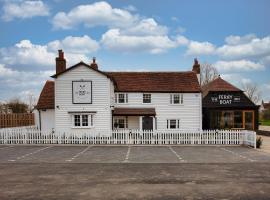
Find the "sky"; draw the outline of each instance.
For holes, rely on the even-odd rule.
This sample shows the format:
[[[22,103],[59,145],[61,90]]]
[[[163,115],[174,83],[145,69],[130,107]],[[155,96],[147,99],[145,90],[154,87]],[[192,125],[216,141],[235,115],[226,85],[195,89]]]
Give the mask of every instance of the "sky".
[[[67,62],[67,66],[71,66],[81,61],[90,63],[93,56],[97,58],[99,69],[106,71],[184,71],[191,70],[194,58],[198,59],[201,64],[208,63],[216,67],[221,77],[240,88],[247,83],[253,83],[259,86],[264,101],[270,101],[270,28],[269,24],[270,14],[270,0],[170,0],[110,0],[106,1],[60,0],[0,0],[0,101],[6,101],[12,98],[26,99],[32,93],[37,99],[44,84],[55,72],[55,59],[58,49],[63,49]]]

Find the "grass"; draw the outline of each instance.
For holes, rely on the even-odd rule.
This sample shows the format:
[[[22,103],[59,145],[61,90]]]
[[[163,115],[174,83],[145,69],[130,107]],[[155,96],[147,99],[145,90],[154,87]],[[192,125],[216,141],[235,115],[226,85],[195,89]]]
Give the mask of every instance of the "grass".
[[[264,126],[270,126],[270,120],[260,120],[260,124]]]

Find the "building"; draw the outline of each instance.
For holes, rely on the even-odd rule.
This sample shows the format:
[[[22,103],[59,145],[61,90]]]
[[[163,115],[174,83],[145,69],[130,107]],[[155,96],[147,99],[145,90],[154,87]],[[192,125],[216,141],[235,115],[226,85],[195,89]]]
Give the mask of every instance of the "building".
[[[220,76],[208,84],[202,87],[203,98],[202,102],[203,112],[203,129],[243,129],[254,130],[258,129],[258,112],[259,106],[255,105],[244,93],[243,91],[232,85],[224,80]]]
[[[90,65],[82,62],[68,68],[67,69],[63,51],[59,50],[59,55],[56,59],[56,74],[52,76],[55,81],[47,81],[41,93],[36,107],[38,126],[43,130],[49,130],[53,129],[63,132],[92,132],[104,134],[110,134],[112,129],[128,129],[151,130],[155,129],[162,130],[169,129],[197,131],[202,129],[202,123],[201,92],[199,82],[200,67],[196,59],[192,71],[182,72],[109,72],[101,71],[94,59]]]
[[[262,102],[260,106],[260,110],[259,108],[260,112],[263,112],[270,109],[270,102],[266,103],[263,101]]]

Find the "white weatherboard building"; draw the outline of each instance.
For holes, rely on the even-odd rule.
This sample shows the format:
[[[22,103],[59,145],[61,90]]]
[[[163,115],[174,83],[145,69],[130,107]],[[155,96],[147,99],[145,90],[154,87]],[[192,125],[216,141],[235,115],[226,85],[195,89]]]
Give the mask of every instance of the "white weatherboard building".
[[[95,60],[89,65],[81,62],[67,69],[63,51],[59,49],[59,55],[56,59],[56,74],[52,76],[55,81],[47,81],[40,95],[38,103],[36,108],[37,112],[37,117],[36,121],[39,128],[45,131],[53,129],[60,132],[78,132],[82,133],[89,132],[105,134],[110,134],[113,129],[163,130],[168,129],[197,131],[202,129],[202,108],[201,104],[202,100],[199,80],[200,67],[196,59],[192,71],[184,72],[107,72],[99,70]]]

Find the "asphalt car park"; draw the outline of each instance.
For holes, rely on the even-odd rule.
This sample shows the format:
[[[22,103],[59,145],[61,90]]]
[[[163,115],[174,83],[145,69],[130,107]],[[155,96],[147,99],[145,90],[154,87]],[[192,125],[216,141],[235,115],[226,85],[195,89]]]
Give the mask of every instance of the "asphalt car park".
[[[101,199],[269,199],[270,193],[270,155],[255,149],[241,146],[121,146],[59,145],[1,145],[0,150],[0,199]]]
[[[0,146],[0,163],[18,163],[16,162],[25,163],[235,163],[258,162],[270,162],[270,156],[266,153],[255,150],[251,148],[239,146],[96,146],[92,145],[86,146],[71,146],[35,145],[16,145],[12,146]]]

